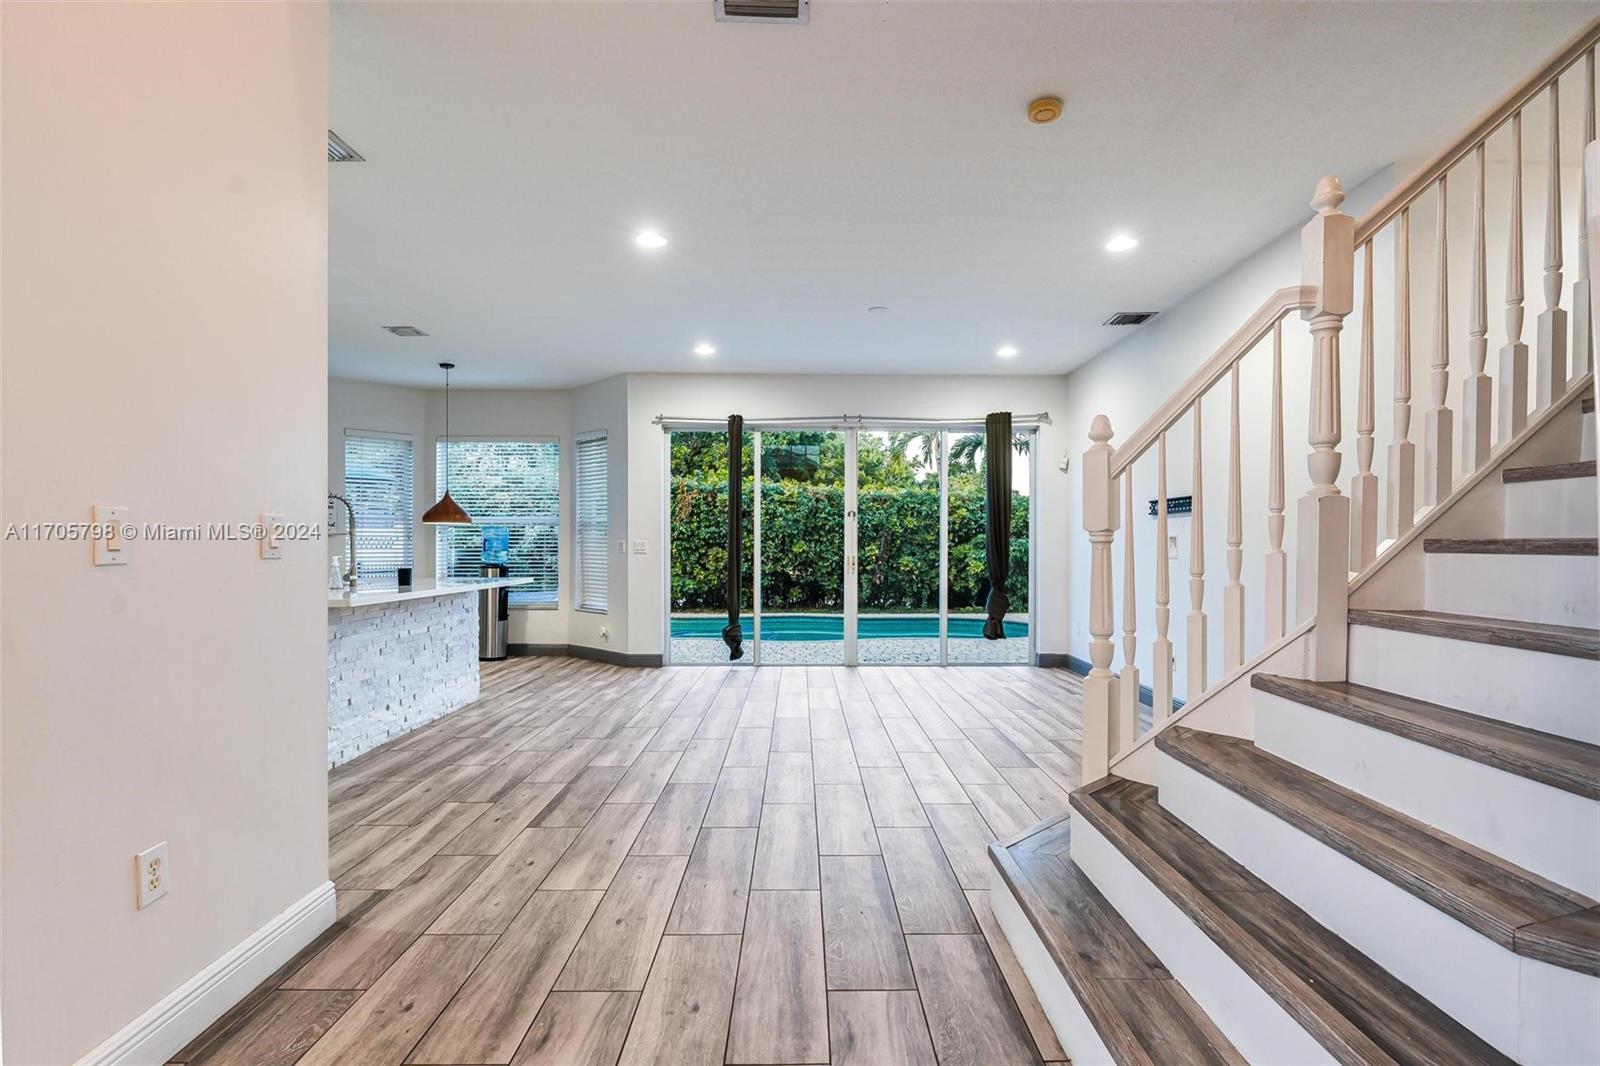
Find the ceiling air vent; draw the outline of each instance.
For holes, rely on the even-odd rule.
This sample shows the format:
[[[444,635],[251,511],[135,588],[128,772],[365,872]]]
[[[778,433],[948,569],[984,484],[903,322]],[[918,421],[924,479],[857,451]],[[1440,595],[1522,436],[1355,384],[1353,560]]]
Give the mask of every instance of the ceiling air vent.
[[[354,162],[365,161],[365,157],[359,154],[334,132],[329,129],[328,134],[328,162]]]
[[[739,22],[803,24],[808,22],[809,10],[809,0],[713,0],[716,21]]]
[[[398,337],[426,337],[430,335],[414,326],[408,325],[393,325],[383,327],[383,329]]]
[[[1121,312],[1113,314],[1102,325],[1119,327],[1141,325],[1156,316],[1157,312]]]

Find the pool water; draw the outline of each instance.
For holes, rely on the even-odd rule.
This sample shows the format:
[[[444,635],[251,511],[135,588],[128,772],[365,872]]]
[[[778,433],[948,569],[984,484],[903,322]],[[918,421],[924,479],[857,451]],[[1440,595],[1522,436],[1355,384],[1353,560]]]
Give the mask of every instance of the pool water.
[[[843,641],[843,616],[824,614],[785,614],[781,615],[762,615],[762,639],[769,641]],[[862,615],[858,619],[858,639],[924,637],[938,637],[938,619],[937,615],[899,616]],[[672,638],[719,638],[726,620],[722,615],[673,616],[671,623]],[[949,638],[954,639],[981,639],[984,619],[982,615],[952,615],[949,620]],[[1006,620],[1005,633],[1008,638],[1027,637],[1027,622]],[[744,640],[753,640],[753,618],[746,616],[740,619]]]

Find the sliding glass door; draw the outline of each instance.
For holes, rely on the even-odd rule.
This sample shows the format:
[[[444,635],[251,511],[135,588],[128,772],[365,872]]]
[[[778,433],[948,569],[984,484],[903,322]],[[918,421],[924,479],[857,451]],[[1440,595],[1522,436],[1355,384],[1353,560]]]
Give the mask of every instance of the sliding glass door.
[[[1023,663],[1032,661],[1032,428],[1020,432],[1013,441],[1013,517],[1004,640],[985,640],[982,631],[989,586],[986,547],[983,439],[978,427],[799,427],[784,425],[745,433],[742,627],[745,637],[744,665]],[[721,633],[725,619],[727,433],[697,429],[668,431],[669,662],[728,663]]]

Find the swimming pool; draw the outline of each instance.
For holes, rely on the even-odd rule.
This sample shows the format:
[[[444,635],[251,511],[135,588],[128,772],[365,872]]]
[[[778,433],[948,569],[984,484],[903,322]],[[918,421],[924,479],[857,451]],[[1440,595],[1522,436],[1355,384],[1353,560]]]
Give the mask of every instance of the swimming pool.
[[[843,616],[826,614],[764,614],[762,620],[763,641],[843,641]],[[921,637],[938,637],[938,615],[863,615],[858,618],[858,639]],[[719,638],[726,619],[720,615],[673,615],[671,622],[672,638]],[[949,620],[949,638],[954,639],[981,639],[984,618],[980,615],[952,615]],[[1027,637],[1028,623],[1008,619],[1004,625],[1007,638]],[[747,616],[741,620],[744,640],[753,640],[753,619]]]

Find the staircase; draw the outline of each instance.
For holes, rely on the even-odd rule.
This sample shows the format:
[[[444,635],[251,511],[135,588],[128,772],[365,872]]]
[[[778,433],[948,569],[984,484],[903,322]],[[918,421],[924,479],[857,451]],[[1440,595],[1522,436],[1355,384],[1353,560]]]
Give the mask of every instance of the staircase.
[[[1070,812],[991,848],[993,911],[1073,1063],[1600,1063],[1600,494],[1596,480],[1589,245],[1580,237],[1576,285],[1562,306],[1559,186],[1551,188],[1543,257],[1545,298],[1532,350],[1521,341],[1521,199],[1512,199],[1505,344],[1493,378],[1486,365],[1484,144],[1495,131],[1520,130],[1530,100],[1555,100],[1563,72],[1585,77],[1585,142],[1593,141],[1596,23],[1486,114],[1466,134],[1359,222],[1339,213],[1337,182],[1323,180],[1306,233],[1303,284],[1278,293],[1120,448],[1102,415],[1083,460],[1084,524],[1092,547],[1091,670],[1084,682],[1084,786],[1072,794]],[[1454,168],[1474,177],[1473,288],[1466,301],[1468,368],[1457,409],[1450,406],[1445,226],[1437,227],[1434,348],[1420,450],[1410,439],[1409,215],[1425,196],[1443,203]],[[1271,458],[1261,603],[1266,639],[1247,648],[1240,448],[1240,364],[1271,337]],[[1230,402],[1221,675],[1212,679],[1205,590],[1202,400],[1225,381]],[[1188,420],[1193,506],[1183,704],[1176,703],[1169,597],[1167,437]],[[1296,309],[1311,326],[1308,487],[1286,531],[1283,457],[1283,325]],[[1382,479],[1374,470],[1374,241],[1395,240],[1394,426]],[[1356,412],[1357,468],[1340,488],[1340,330],[1359,300],[1362,308]],[[1140,658],[1134,480],[1154,485],[1154,642]],[[1112,672],[1115,589],[1120,576],[1123,663]],[[1600,234],[1600,196],[1581,211]],[[1558,123],[1551,122],[1547,158],[1559,158]],[[1141,707],[1141,676],[1148,678],[1152,707]],[[1112,563],[1122,529],[1121,575]]]

